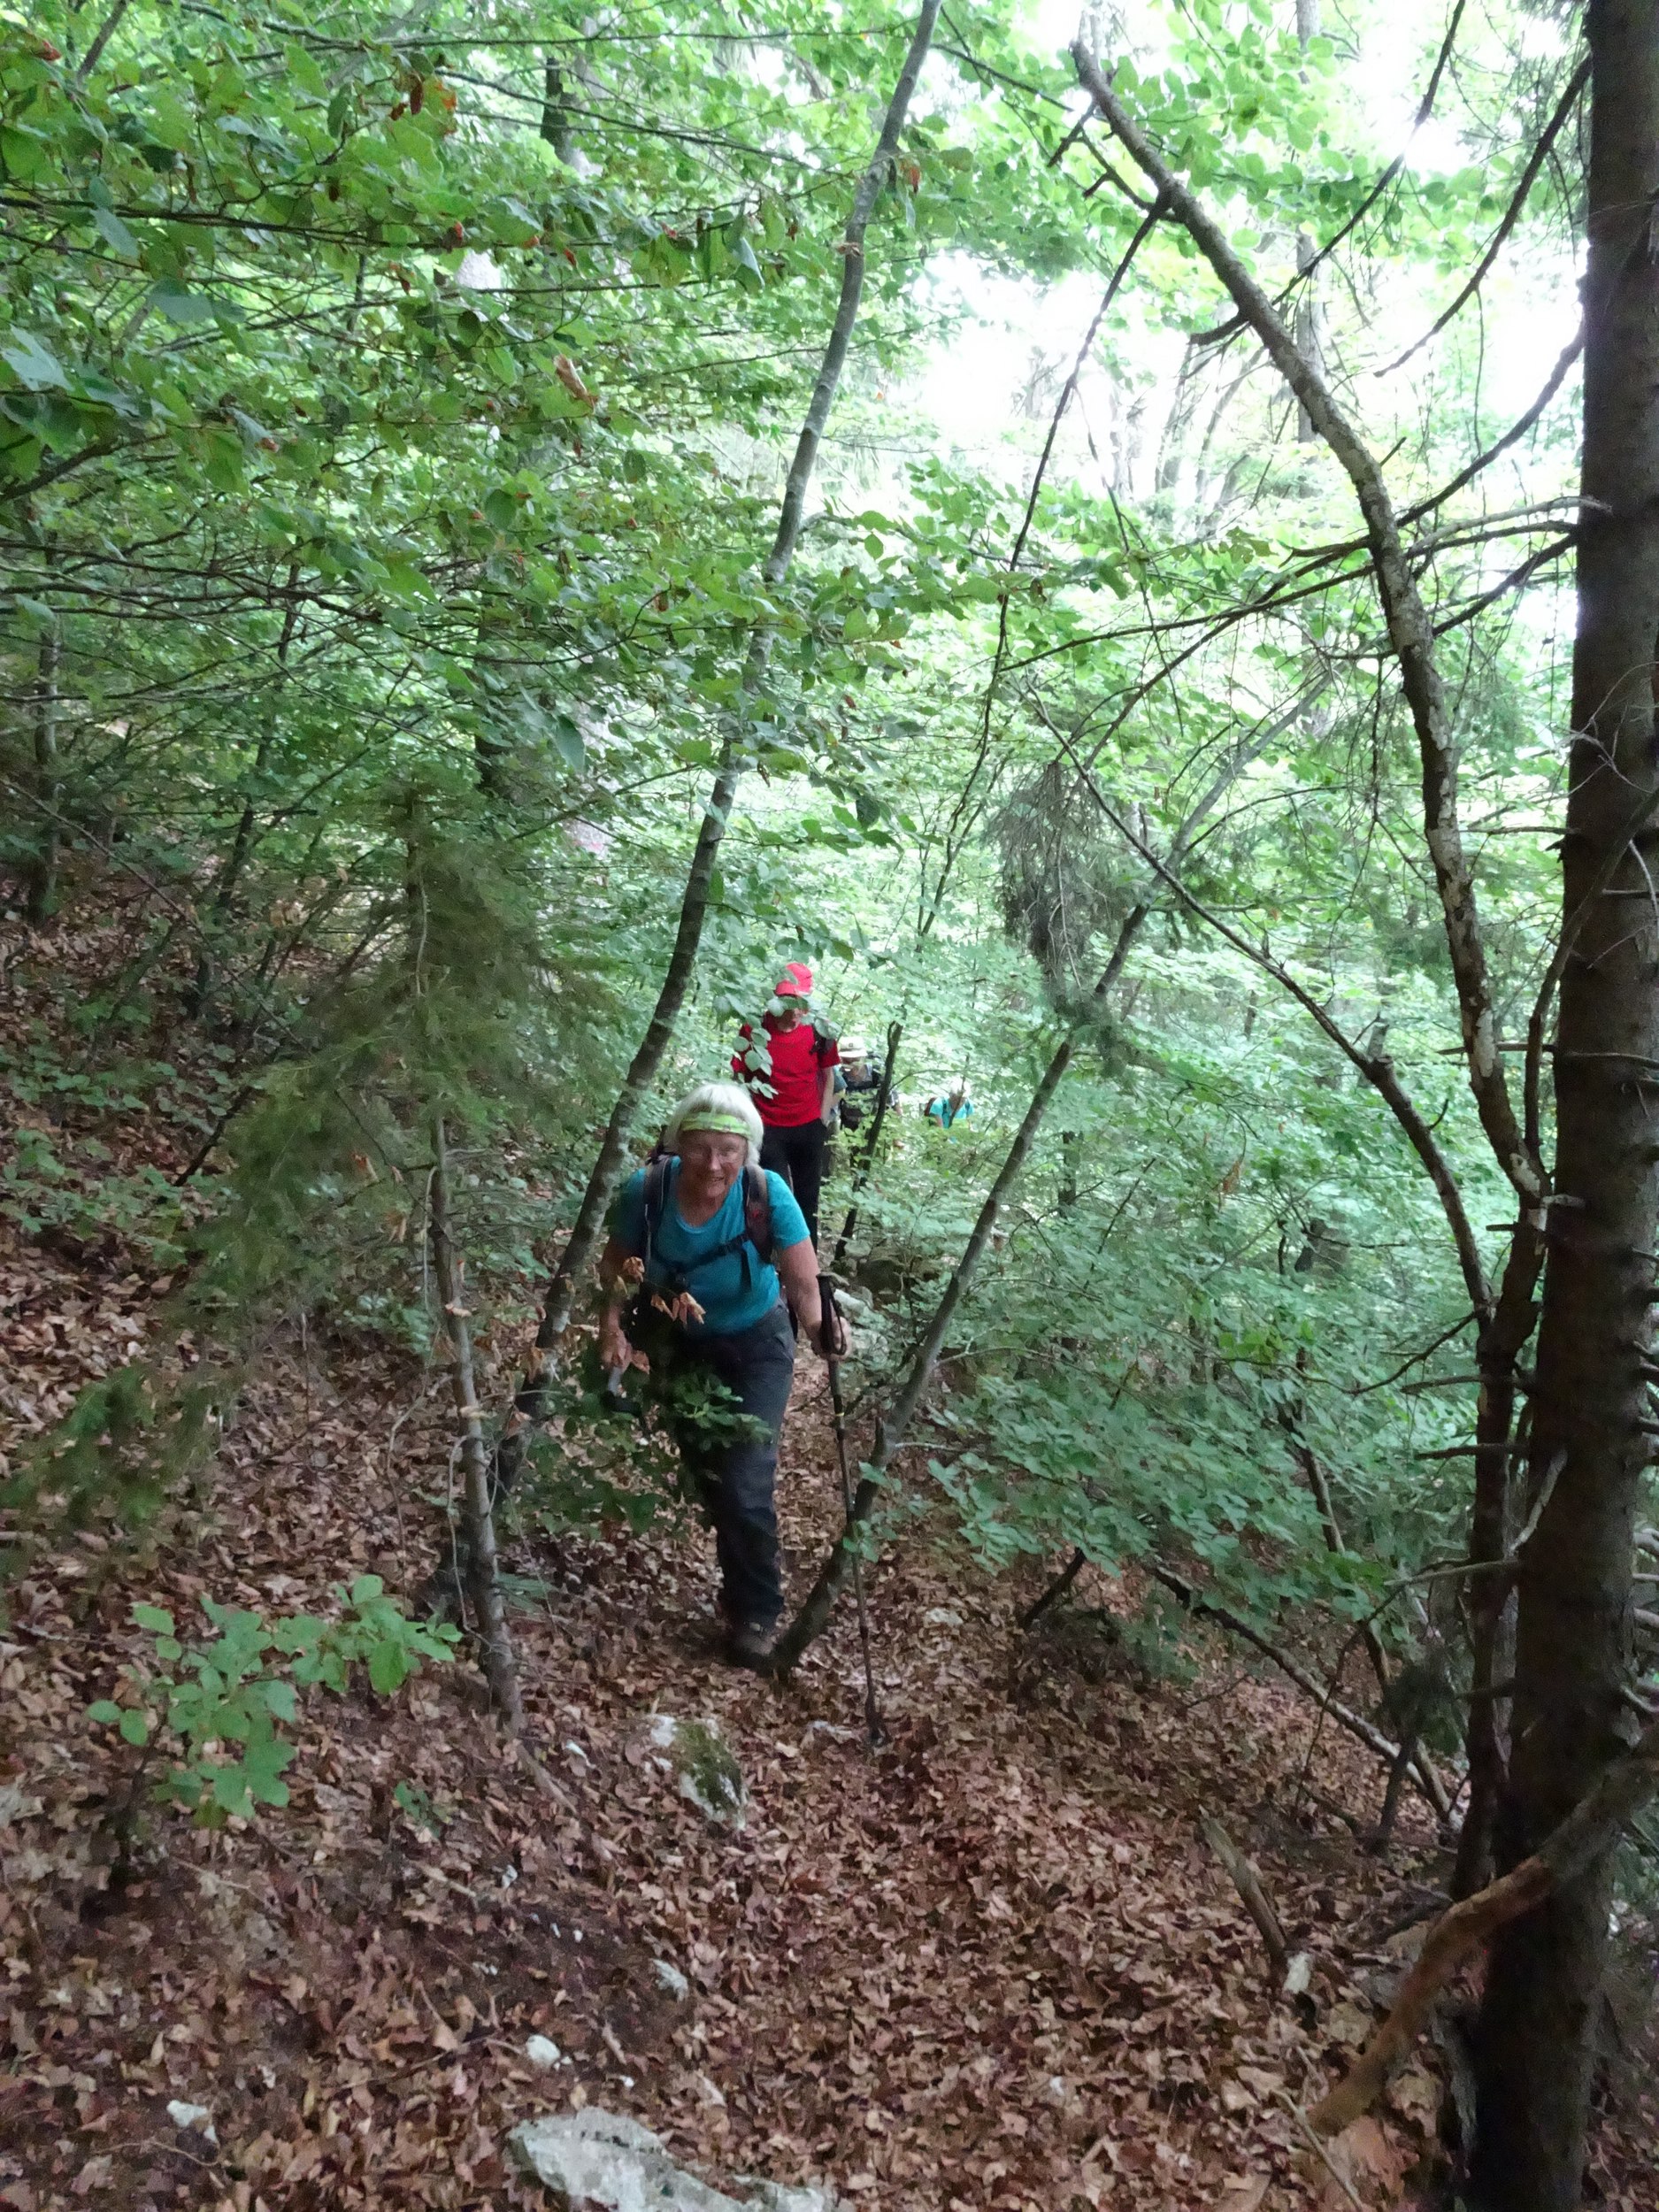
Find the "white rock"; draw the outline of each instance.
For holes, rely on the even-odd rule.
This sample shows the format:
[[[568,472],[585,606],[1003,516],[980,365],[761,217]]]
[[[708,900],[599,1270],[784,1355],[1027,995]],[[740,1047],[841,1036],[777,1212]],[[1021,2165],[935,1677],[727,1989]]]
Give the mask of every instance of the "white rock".
[[[678,1792],[713,1822],[740,1830],[746,1822],[747,1792],[741,1770],[718,1723],[710,1717],[683,1722],[668,1714],[654,1716],[647,1741],[664,1756],[678,1778]]]
[[[659,1986],[680,2001],[687,2001],[690,1992],[690,1985],[687,1976],[670,1962],[660,1958],[653,1960],[653,1971]]]
[[[591,2108],[580,2112],[553,2115],[519,2124],[507,2138],[507,2147],[523,2169],[542,2182],[557,2205],[566,2208],[600,2208],[602,2212],[844,2212],[840,2201],[827,2189],[787,2187],[775,2183],[740,2181],[741,2198],[726,2194],[675,2164],[661,2140],[634,2118]]]
[[[166,2108],[169,2119],[179,2128],[196,2131],[210,2143],[217,2145],[218,2139],[210,2108],[180,2100],[169,2101]]]
[[[548,2037],[538,2033],[529,2036],[525,2047],[525,2055],[531,2063],[540,2069],[549,2069],[559,2064],[563,2055],[559,2046]]]
[[[959,1628],[964,1625],[963,1616],[954,1609],[944,1607],[936,1607],[927,1610],[923,1617],[928,1624],[944,1627]]]

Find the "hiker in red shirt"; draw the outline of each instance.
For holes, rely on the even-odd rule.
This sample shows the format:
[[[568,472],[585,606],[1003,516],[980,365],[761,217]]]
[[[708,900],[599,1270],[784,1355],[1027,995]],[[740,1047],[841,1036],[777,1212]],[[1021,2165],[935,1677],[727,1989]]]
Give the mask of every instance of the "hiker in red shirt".
[[[751,1025],[743,1025],[731,1067],[752,1094],[764,1125],[761,1166],[786,1177],[804,1215],[814,1246],[818,1241],[818,1211],[829,1121],[833,1109],[834,1075],[841,1056],[834,1033],[810,1010],[813,980],[811,970],[798,962],[785,968],[757,1037]]]

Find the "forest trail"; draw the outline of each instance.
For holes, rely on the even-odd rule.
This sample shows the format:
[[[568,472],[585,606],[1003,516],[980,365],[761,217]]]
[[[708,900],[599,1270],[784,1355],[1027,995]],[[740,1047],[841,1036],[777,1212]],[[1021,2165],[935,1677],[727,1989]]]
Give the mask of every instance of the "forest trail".
[[[426,1671],[396,1698],[307,1694],[288,1809],[217,1838],[157,1814],[147,1865],[113,1912],[98,1893],[110,1851],[99,1826],[128,1765],[80,1716],[142,1642],[123,1624],[133,1598],[164,1601],[187,1620],[202,1594],[273,1613],[328,1606],[334,1585],[372,1569],[407,1593],[427,1571],[449,1440],[443,1379],[387,1352],[312,1345],[274,1361],[233,1418],[196,1535],[153,1565],[110,1567],[93,1532],[20,1588],[4,1643],[7,1931],[16,2070],[7,2087],[0,2202],[23,2212],[75,2206],[474,2206],[546,2201],[503,2167],[502,2140],[518,2120],[580,2101],[635,2115],[710,2176],[824,2177],[867,2208],[1307,2205],[1348,2200],[1309,2174],[1291,2112],[1363,2034],[1390,1959],[1375,1938],[1409,1893],[1315,1805],[1291,1815],[1310,1715],[1273,1686],[1210,1665],[1189,1685],[1150,1684],[1048,1633],[1041,1665],[1023,1669],[1009,1581],[989,1586],[934,1544],[913,1540],[875,1576],[872,1609],[888,1747],[867,1749],[851,1607],[786,1691],[717,1663],[707,1539],[690,1530],[515,1547],[510,1565],[546,1578],[546,1595],[516,1614],[531,1744],[569,1801],[561,1807],[495,1747],[470,1665]],[[9,1424],[31,1430],[143,1329],[143,1285],[95,1279],[14,1249],[0,1273]],[[792,1587],[803,1584],[833,1523],[834,1487],[824,1368],[803,1356],[780,1479]],[[654,1766],[644,1740],[654,1712],[717,1719],[741,1761],[750,1800],[741,1832],[710,1824]],[[1207,1809],[1255,1855],[1313,1978],[1300,2004],[1270,2000],[1257,1936],[1194,1827]],[[1392,2202],[1432,2133],[1435,2085],[1412,2072],[1365,2139],[1363,2200]],[[1371,1813],[1381,1778],[1327,1733],[1311,1769],[1324,1799]],[[218,2143],[167,2119],[169,2099],[207,2108]],[[532,2033],[557,2040],[568,2062],[541,2072],[525,2055]],[[439,1824],[426,1833],[393,1796],[397,1785]],[[679,1999],[655,1961],[687,1978]]]

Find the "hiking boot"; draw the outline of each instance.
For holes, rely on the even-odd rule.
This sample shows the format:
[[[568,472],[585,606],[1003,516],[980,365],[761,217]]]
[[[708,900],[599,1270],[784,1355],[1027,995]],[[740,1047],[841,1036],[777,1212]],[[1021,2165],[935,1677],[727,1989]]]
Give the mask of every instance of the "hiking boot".
[[[758,1623],[733,1619],[728,1621],[726,1641],[726,1655],[732,1663],[763,1672],[769,1670],[773,1648],[778,1640],[779,1627],[777,1623]]]

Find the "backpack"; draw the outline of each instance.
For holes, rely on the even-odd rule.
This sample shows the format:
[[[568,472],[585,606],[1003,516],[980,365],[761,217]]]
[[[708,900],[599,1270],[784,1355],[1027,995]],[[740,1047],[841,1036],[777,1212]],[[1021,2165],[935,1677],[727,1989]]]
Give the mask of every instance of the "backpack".
[[[693,1264],[695,1272],[735,1252],[741,1256],[744,1291],[753,1287],[754,1277],[749,1256],[751,1247],[761,1267],[771,1264],[773,1246],[769,1189],[764,1170],[748,1164],[744,1169],[744,1231],[698,1258]],[[645,1172],[642,1259],[648,1289],[666,1288],[672,1294],[689,1290],[689,1280],[664,1263],[666,1281],[659,1285],[650,1281],[655,1249],[665,1201],[668,1174],[673,1156],[661,1153],[651,1159]]]

